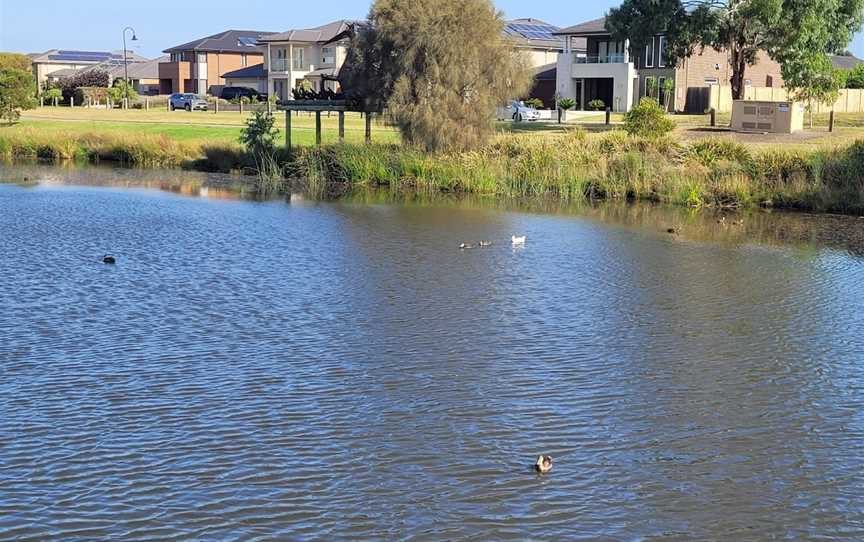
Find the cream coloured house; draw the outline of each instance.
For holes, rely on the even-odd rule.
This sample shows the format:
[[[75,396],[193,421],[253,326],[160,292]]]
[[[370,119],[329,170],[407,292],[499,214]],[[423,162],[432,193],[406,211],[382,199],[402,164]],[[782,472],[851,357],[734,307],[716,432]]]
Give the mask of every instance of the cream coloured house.
[[[282,101],[292,99],[292,90],[308,84],[314,91],[330,90],[335,92],[339,90],[338,75],[347,55],[347,49],[353,22],[346,20],[338,20],[316,28],[292,30],[259,38],[259,44],[264,53],[265,61],[264,69],[267,75],[267,92]]]

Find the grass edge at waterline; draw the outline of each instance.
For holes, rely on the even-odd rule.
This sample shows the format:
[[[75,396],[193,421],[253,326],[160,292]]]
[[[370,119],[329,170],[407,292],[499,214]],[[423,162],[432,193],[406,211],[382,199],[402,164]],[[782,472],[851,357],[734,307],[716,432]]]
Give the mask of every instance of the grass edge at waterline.
[[[807,151],[776,148],[755,152],[729,139],[704,139],[685,144],[671,136],[652,138],[630,136],[620,130],[591,135],[577,128],[562,135],[504,134],[479,150],[430,155],[413,148],[391,144],[344,144],[296,148],[290,153],[280,150],[268,174],[270,191],[281,187],[272,181],[281,169],[283,178],[300,179],[312,192],[335,195],[355,187],[380,187],[431,192],[459,192],[507,197],[552,197],[564,200],[599,199],[645,200],[691,206],[738,207],[761,206],[864,215],[864,140],[843,147]],[[28,129],[6,132],[0,129],[0,161],[113,162],[136,167],[178,167],[213,172],[254,171],[255,163],[239,144],[191,142],[179,142],[161,134],[72,133]]]

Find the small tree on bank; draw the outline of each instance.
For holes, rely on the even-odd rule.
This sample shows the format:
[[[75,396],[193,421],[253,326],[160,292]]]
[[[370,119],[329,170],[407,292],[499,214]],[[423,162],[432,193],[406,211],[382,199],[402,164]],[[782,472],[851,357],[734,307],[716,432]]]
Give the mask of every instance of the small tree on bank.
[[[504,18],[488,0],[375,0],[369,15],[369,25],[358,28],[352,45],[342,86],[349,90],[349,99],[361,104],[366,111],[385,110],[390,121],[398,127],[404,141],[430,151],[471,148],[483,143],[493,134],[496,108],[510,99],[527,93],[530,85],[530,74],[522,57],[503,36]]]
[[[36,87],[33,77],[30,72],[12,68],[1,68],[0,73],[0,118],[10,124],[16,122],[20,117],[20,111],[36,107],[36,99],[35,95]]]

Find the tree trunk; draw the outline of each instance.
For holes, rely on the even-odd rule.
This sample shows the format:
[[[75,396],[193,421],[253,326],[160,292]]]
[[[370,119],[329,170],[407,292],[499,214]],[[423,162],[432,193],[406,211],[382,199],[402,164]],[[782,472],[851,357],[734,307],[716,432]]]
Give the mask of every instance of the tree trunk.
[[[744,99],[744,78],[746,70],[746,61],[743,52],[737,47],[732,47],[731,52],[731,63],[733,71],[732,76],[730,80],[733,100],[740,100]]]

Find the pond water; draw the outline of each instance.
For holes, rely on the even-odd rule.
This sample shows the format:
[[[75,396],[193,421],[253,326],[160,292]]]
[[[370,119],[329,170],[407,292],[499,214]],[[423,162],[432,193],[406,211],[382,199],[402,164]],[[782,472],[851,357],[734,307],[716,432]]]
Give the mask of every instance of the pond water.
[[[718,224],[718,214],[645,206],[564,206],[366,194],[334,202],[314,202],[298,196],[256,203],[181,174],[5,168],[0,177],[47,181],[34,186],[0,184],[0,540],[160,540],[864,540],[864,219],[761,212],[738,216],[744,225]],[[540,453],[554,456],[553,472],[539,477],[529,467]],[[483,250],[458,250],[460,242],[494,241]],[[529,237],[525,248],[513,249],[508,239],[516,233]],[[99,263],[106,252],[117,257],[116,267]]]

